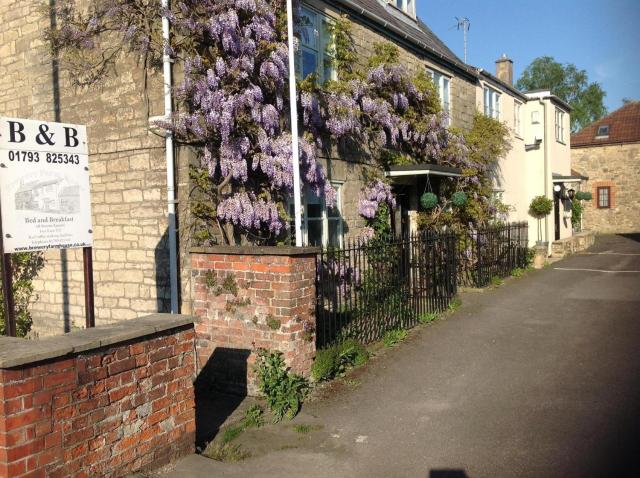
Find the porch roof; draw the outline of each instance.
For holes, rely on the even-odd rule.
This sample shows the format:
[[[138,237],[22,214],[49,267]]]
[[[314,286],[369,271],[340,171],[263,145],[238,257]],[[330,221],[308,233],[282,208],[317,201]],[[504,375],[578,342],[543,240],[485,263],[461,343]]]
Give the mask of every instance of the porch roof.
[[[384,172],[387,177],[400,177],[413,176],[428,175],[452,177],[462,177],[462,170],[458,168],[433,164],[413,164],[411,165],[398,165],[390,166],[388,170]]]
[[[579,182],[590,179],[588,177],[578,174],[573,171],[572,170],[572,174],[568,176],[556,173],[552,173],[552,179],[554,183],[562,183]]]

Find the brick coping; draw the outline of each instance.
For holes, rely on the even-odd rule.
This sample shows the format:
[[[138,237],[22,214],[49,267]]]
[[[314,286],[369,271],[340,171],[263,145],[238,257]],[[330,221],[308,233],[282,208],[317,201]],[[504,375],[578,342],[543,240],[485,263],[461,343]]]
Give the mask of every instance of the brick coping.
[[[0,337],[0,369],[11,368],[97,349],[164,331],[194,324],[195,318],[191,316],[174,314],[162,314],[158,313],[135,319],[123,321],[115,324],[70,332],[62,336],[46,337],[41,339],[29,340],[10,337]]]
[[[196,254],[227,254],[231,255],[274,256],[304,256],[313,255],[319,253],[321,249],[318,247],[303,247],[281,246],[212,246],[208,247],[192,247],[189,253]]]
[[[575,233],[571,236],[554,241],[553,242],[552,244],[562,244],[571,242],[576,240],[580,238],[581,237],[586,237],[595,236],[595,232],[591,231],[581,231],[576,233]]]

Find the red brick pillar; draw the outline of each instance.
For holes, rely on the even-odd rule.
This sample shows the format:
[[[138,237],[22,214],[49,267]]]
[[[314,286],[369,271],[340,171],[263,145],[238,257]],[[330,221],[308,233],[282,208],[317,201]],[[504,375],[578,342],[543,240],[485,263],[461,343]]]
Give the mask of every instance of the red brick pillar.
[[[193,294],[193,312],[199,319],[196,324],[198,369],[202,372],[199,378],[203,383],[212,382],[217,386],[233,391],[255,393],[256,389],[253,368],[258,348],[281,351],[289,368],[298,373],[308,376],[315,353],[315,283],[317,250],[313,248],[271,247],[243,247],[220,246],[218,247],[193,249],[191,254]]]

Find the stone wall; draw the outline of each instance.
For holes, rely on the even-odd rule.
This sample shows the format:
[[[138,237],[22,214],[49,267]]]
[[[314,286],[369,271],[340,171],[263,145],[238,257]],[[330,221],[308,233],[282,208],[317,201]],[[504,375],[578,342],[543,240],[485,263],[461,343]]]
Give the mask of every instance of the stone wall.
[[[597,233],[621,233],[640,232],[640,214],[638,210],[640,203],[640,143],[572,148],[572,167],[580,173],[589,177],[586,188],[581,189],[592,192],[593,197],[591,201],[583,201],[584,207],[582,225],[583,229],[593,231]],[[611,197],[611,207],[607,209],[598,209],[597,204],[597,187],[610,187]]]
[[[192,382],[194,374],[194,338],[193,319],[189,317],[156,315],[117,325],[79,331],[60,338],[48,338],[37,341],[0,337],[0,478],[37,477],[119,477],[135,471],[155,468],[194,450],[195,436],[194,392]]]
[[[258,348],[282,351],[287,365],[294,371],[308,377],[315,353],[315,298],[316,250],[311,248],[238,247],[216,247],[203,249],[193,249],[191,254],[193,298],[192,310],[198,318],[196,325],[199,383],[238,393],[256,393],[256,386],[253,368]]]
[[[86,124],[88,128],[94,237],[95,299],[97,325],[136,317],[140,314],[168,310],[169,299],[166,236],[166,174],[163,139],[149,132],[144,95],[142,70],[134,60],[121,58],[109,78],[95,88],[83,89],[74,88],[64,69],[55,70],[42,34],[50,25],[50,19],[40,0],[4,0],[0,13],[0,111],[3,116]],[[84,303],[82,273],[82,252],[77,250],[47,252],[46,266],[33,285],[39,297],[32,308],[35,332],[44,335],[65,332],[84,323]],[[152,73],[147,86],[151,115],[162,113],[162,79]],[[59,86],[54,80],[59,73]]]

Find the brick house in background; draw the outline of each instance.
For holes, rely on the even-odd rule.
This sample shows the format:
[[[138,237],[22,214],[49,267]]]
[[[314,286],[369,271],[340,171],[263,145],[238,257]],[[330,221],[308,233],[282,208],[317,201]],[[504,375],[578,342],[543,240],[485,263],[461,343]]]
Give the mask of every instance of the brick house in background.
[[[627,104],[600,120],[595,122],[571,136],[571,149],[573,166],[580,173],[589,177],[586,190],[591,191],[593,196],[592,200],[585,203],[583,214],[583,228],[599,233],[623,233],[640,232],[640,101],[634,101]]]

